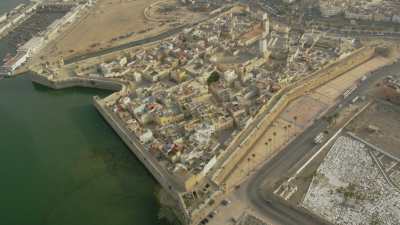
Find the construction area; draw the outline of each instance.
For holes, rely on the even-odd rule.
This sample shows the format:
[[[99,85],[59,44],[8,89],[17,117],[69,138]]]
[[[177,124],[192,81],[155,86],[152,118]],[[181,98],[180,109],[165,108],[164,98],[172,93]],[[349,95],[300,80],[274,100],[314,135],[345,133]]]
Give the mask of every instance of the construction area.
[[[373,104],[366,110],[354,121],[350,124],[348,129],[354,134],[368,142],[372,143],[378,147],[384,150],[395,157],[400,158],[400,148],[399,150],[400,142],[400,107],[384,101],[378,101]]]

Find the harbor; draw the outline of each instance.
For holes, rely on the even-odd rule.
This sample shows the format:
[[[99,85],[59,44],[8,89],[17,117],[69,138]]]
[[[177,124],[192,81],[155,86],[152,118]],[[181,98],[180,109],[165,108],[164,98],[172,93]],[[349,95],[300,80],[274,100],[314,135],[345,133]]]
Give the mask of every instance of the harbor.
[[[53,1],[49,2],[43,1],[39,1],[19,5],[11,11],[0,16],[0,24],[2,28],[0,30],[0,45],[8,50],[0,54],[0,76],[7,76],[16,75],[15,71],[20,67],[26,64],[37,53],[50,41],[55,39],[59,34],[60,29],[67,24],[72,22],[76,19],[78,14],[87,4],[66,3],[61,1]]]

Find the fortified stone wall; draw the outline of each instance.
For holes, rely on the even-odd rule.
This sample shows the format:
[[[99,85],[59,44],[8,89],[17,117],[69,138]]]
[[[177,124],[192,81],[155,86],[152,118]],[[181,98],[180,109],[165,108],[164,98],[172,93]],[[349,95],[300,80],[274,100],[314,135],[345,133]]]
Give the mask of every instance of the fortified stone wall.
[[[107,110],[98,97],[94,97],[93,101],[96,108],[134,154],[145,166],[152,174],[154,177],[166,191],[175,201],[179,211],[182,213],[177,215],[183,224],[191,224],[192,219],[185,208],[178,188],[172,187],[171,180],[175,183],[178,182],[172,177],[167,175],[164,171],[160,172],[160,167],[154,164],[158,162],[152,162],[152,159],[145,153],[146,151],[137,138],[130,134],[121,121]],[[86,87],[110,90],[124,92],[126,87],[122,82],[98,79],[81,78],[75,77],[62,80],[50,80],[46,77],[32,72],[31,76],[31,80],[36,83],[55,89],[60,89],[72,87]]]
[[[170,181],[169,177],[167,177],[157,169],[158,167],[153,165],[149,156],[145,154],[145,150],[139,141],[131,135],[130,136],[129,132],[119,120],[107,110],[98,97],[94,97],[93,101],[96,108],[104,118],[116,132],[121,138],[124,142],[135,155],[145,166],[147,168],[166,191],[166,192],[170,194],[176,202],[176,204],[180,209],[184,216],[179,219],[186,224],[189,224],[190,218],[183,206],[183,201],[181,198],[180,194],[176,189],[171,187]]]
[[[213,179],[217,184],[224,185],[224,183],[237,165],[245,158],[262,135],[286,107],[291,102],[299,97],[329,81],[336,78],[357,66],[371,59],[375,53],[375,48],[363,48],[348,56],[333,63],[291,86],[286,89],[287,90],[292,89],[282,96],[270,111],[268,111],[268,107],[263,107],[256,117],[263,117],[262,119],[258,118],[253,119],[258,125],[250,125],[245,129],[252,129],[247,138],[240,142],[235,141],[227,148],[235,148],[234,152],[230,154],[228,158],[223,163],[222,167],[214,174]],[[271,153],[269,158],[276,154],[276,150]]]
[[[30,77],[32,81],[54,89],[60,89],[72,87],[87,87],[91,88],[104,89],[114,91],[119,91],[123,89],[123,83],[121,82],[105,80],[97,79],[72,78],[70,78],[62,80],[50,80],[43,76],[33,73],[32,72],[31,77]]]

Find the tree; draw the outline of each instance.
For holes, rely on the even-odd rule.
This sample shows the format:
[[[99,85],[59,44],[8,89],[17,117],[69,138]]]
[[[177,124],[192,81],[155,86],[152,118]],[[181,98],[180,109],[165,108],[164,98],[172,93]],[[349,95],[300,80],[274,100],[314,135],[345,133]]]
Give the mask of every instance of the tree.
[[[376,54],[381,55],[379,56],[387,57],[389,55],[390,51],[387,47],[377,47],[375,50]]]
[[[220,75],[217,71],[213,71],[215,72],[212,72],[210,76],[209,76],[207,80],[207,84],[210,85],[215,82],[219,81],[220,77]]]

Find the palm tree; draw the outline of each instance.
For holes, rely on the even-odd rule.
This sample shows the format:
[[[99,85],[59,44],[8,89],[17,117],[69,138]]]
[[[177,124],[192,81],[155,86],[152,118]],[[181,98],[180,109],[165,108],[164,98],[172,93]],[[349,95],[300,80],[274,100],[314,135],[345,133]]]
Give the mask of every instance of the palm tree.
[[[275,141],[276,135],[278,134],[275,131],[273,132],[273,141]],[[273,142],[273,145],[274,145],[274,142]],[[275,146],[274,146],[275,147]]]
[[[282,127],[284,128],[286,136],[286,142],[288,139],[288,131],[287,133],[288,127],[286,126]]]
[[[287,134],[288,140],[289,142],[290,130],[292,126],[290,123],[288,126]]]
[[[249,158],[247,158],[248,166],[248,171],[246,172],[248,172],[247,176],[251,175],[250,174],[250,163],[251,159]]]
[[[269,144],[270,147],[270,151],[272,147],[273,147],[272,144],[272,138],[270,138],[269,137],[268,142],[270,145]]]

